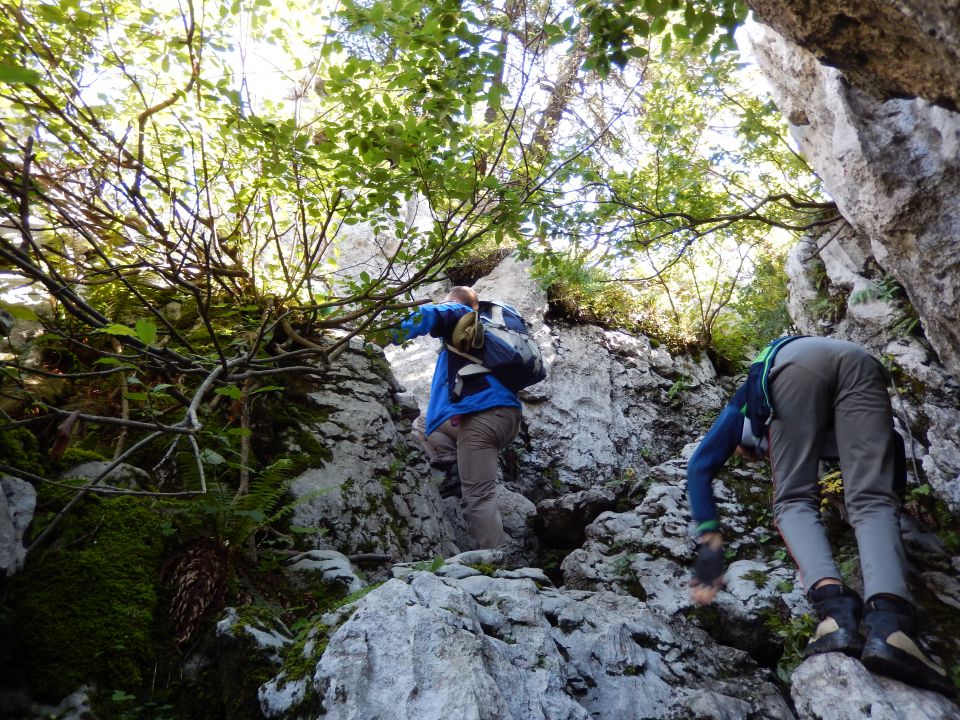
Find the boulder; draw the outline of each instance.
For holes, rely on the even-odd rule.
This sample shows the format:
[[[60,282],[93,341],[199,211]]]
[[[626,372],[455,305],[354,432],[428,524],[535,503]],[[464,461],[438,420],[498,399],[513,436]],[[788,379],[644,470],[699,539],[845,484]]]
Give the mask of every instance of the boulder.
[[[736,717],[793,718],[788,705],[769,678],[745,653],[715,645],[700,629],[655,614],[636,599],[611,593],[564,592],[539,586],[532,580],[475,574],[457,579],[420,571],[388,582],[359,601],[352,615],[334,632],[306,687],[301,704],[280,701],[275,680],[261,687],[261,708],[268,717],[317,716],[333,719],[445,720],[449,718],[505,720],[686,717],[708,705],[738,709]]]
[[[36,506],[36,491],[31,484],[23,480],[6,475],[0,475],[0,575],[11,576],[23,567],[25,561],[26,553],[23,543],[26,532],[32,520]]]

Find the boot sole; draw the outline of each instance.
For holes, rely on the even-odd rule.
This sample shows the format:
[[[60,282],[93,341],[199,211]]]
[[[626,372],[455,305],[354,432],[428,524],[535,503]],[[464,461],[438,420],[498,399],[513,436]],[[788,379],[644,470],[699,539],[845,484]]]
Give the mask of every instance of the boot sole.
[[[860,661],[869,671],[919,687],[935,691],[951,697],[956,696],[956,688],[946,678],[942,678],[931,669],[909,654],[889,645],[883,641],[875,642],[868,641],[864,648]]]
[[[854,658],[860,658],[865,644],[861,636],[839,630],[821,638],[805,648],[802,653],[804,659],[815,655],[833,652],[839,652]]]

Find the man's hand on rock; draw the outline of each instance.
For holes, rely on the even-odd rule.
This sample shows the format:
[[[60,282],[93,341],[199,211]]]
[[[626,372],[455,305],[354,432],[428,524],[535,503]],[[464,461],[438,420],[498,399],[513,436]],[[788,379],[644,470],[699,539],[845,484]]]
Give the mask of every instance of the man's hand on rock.
[[[712,602],[716,594],[724,584],[724,558],[722,536],[717,532],[708,532],[701,536],[699,549],[694,565],[694,575],[691,581],[692,590],[691,595],[692,599],[695,603],[703,605]]]

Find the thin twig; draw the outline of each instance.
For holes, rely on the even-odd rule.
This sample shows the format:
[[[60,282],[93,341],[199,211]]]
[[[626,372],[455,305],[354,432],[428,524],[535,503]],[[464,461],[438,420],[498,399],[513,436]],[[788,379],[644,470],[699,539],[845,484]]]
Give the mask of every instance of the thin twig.
[[[129,408],[130,410],[129,400],[127,396],[129,387],[126,374],[121,375],[121,418],[125,421],[129,420]],[[128,427],[124,426],[120,432],[115,450],[114,457],[118,457],[122,453],[127,434]],[[114,340],[114,352],[122,352],[122,347],[118,341]]]
[[[848,226],[846,223],[841,223],[829,238],[820,246],[818,246],[806,257],[800,260],[803,265],[808,262],[818,255],[831,243],[836,239],[844,228]]]
[[[159,492],[134,490],[106,485],[100,485],[95,487],[87,488],[86,492],[93,494],[127,495],[149,497],[184,497],[200,495],[202,491]],[[0,464],[0,471],[23,480],[34,482],[40,482],[77,491],[79,486],[64,482],[53,480],[5,465]]]
[[[27,248],[33,245],[32,235],[30,227],[29,212],[30,170],[33,157],[33,144],[34,140],[32,135],[27,137],[21,177],[21,189],[19,207],[20,227],[23,238],[21,249],[25,252]]]
[[[149,430],[180,434],[195,434],[199,428],[185,426],[181,423],[176,425],[165,425],[140,421],[103,416],[90,415],[82,413],[78,415],[78,420],[93,424],[116,425],[132,429]],[[47,407],[52,414],[59,416],[70,415],[70,411],[62,410],[57,408]],[[50,417],[46,415],[29,420],[34,421]],[[20,421],[24,423],[28,421]]]
[[[207,489],[206,490],[205,472],[203,466],[201,455],[195,436],[191,435],[189,438],[194,454],[198,470],[199,478],[201,485],[201,489],[202,493],[206,493]]]
[[[115,367],[107,370],[76,373],[57,373],[23,366],[18,363],[6,361],[0,361],[0,367],[8,367],[21,373],[56,379],[72,380],[77,379],[96,378],[103,377],[120,372],[136,371],[135,367],[131,366]]]
[[[248,464],[251,449],[250,436],[250,406],[251,402],[250,393],[253,386],[251,378],[247,378],[244,382],[240,401],[241,407],[241,442],[239,464],[239,485],[232,502],[237,501],[248,492],[250,475]]]

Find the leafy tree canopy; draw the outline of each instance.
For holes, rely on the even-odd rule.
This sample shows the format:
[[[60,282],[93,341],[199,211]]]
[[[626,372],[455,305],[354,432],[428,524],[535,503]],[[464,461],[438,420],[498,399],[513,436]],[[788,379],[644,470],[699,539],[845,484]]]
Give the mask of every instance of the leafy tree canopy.
[[[670,0],[466,3],[453,1],[355,0],[326,5],[300,0],[143,3],[126,0],[39,0],[20,4],[0,16],[0,263],[8,286],[30,287],[50,308],[43,312],[8,301],[3,307],[21,320],[41,320],[43,336],[2,356],[4,422],[43,429],[62,453],[76,421],[109,429],[115,463],[146,451],[160,463],[184,456],[194,464],[189,491],[203,489],[209,474],[243,488],[262,464],[249,444],[250,409],[296,373],[323,371],[353,337],[383,342],[398,318],[418,302],[418,290],[473,258],[508,247],[531,259],[560,306],[580,305],[580,315],[657,334],[662,338],[737,356],[761,339],[737,329],[737,318],[755,312],[781,319],[782,285],[768,281],[789,235],[837,218],[811,173],[785,142],[783,125],[769,100],[751,91],[750,69],[737,52],[733,32],[746,15],[742,1]],[[218,446],[200,432],[213,408],[228,401],[240,408],[218,424]],[[69,398],[55,383],[73,382]]]

